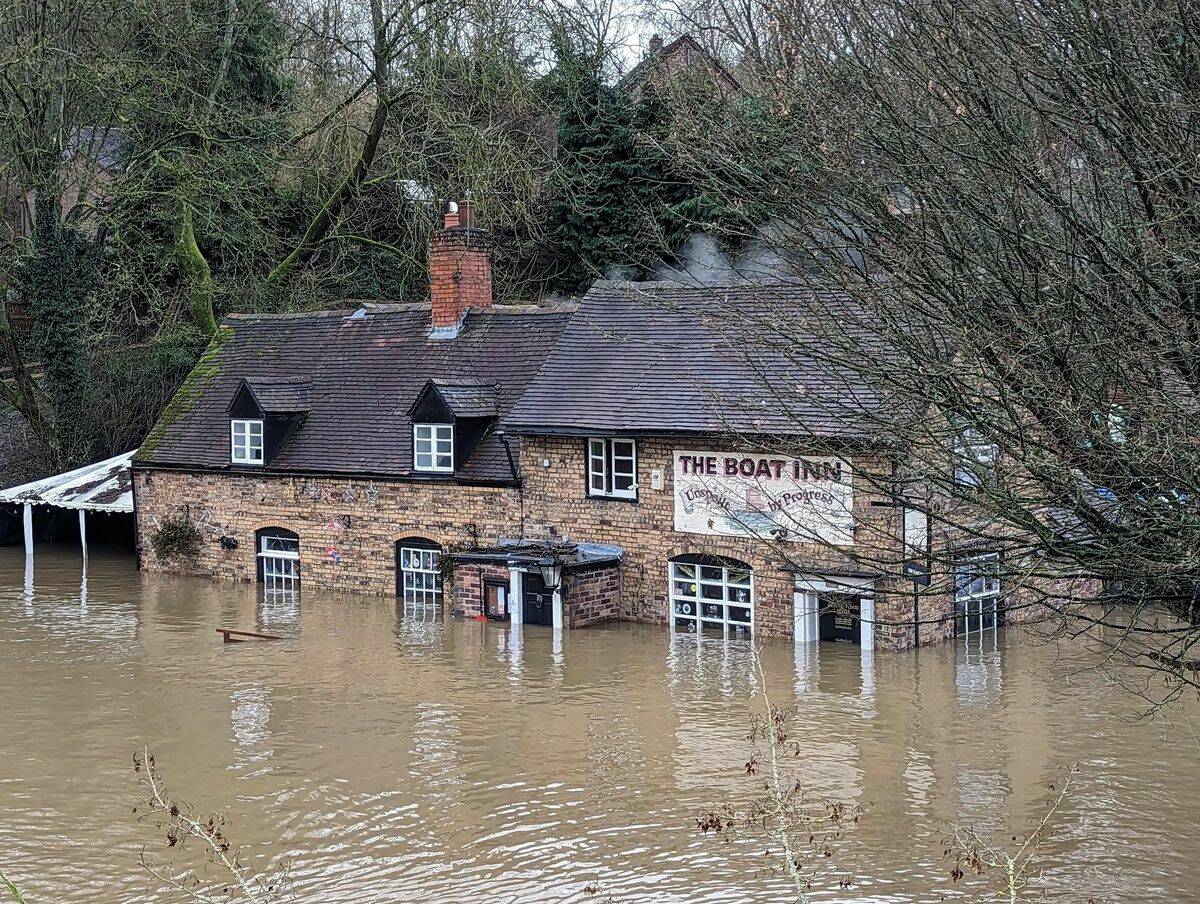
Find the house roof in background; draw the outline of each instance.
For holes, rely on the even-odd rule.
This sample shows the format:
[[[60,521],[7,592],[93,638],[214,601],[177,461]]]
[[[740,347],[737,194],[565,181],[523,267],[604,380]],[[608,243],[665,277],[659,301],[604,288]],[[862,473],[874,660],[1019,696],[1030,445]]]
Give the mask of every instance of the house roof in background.
[[[504,417],[505,429],[526,434],[621,434],[736,433],[781,436],[813,436],[829,440],[872,441],[874,419],[868,415],[885,403],[880,392],[865,385],[855,374],[816,360],[795,343],[797,323],[850,310],[850,302],[836,292],[787,281],[726,287],[599,281],[589,291],[546,362],[517,405]]]
[[[659,51],[650,51],[627,73],[619,79],[618,85],[626,91],[634,90],[649,77],[657,65],[664,65],[671,74],[690,70],[698,59],[708,66],[717,79],[723,81],[728,89],[740,89],[740,84],[730,71],[711,53],[688,34],[684,34],[661,46]]]
[[[408,477],[413,475],[410,407],[430,379],[472,388],[477,405],[480,383],[492,387],[494,409],[501,416],[512,407],[557,340],[573,307],[500,306],[468,312],[455,339],[429,339],[430,315],[428,305],[378,305],[352,312],[340,311],[290,315],[235,315],[224,319],[218,336],[142,445],[137,464],[192,469],[246,471],[229,462],[228,408],[243,379],[259,385],[291,385],[302,374],[308,381],[308,415],[265,470],[280,472]],[[490,430],[454,478],[466,481],[507,482],[513,479],[503,442]]]

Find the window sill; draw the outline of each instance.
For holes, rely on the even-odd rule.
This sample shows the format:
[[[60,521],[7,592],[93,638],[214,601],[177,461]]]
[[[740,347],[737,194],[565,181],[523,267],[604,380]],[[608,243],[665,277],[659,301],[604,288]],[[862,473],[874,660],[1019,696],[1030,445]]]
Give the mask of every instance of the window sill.
[[[622,503],[633,504],[637,504],[639,501],[637,497],[628,497],[614,496],[599,494],[588,493],[586,498],[590,500]]]

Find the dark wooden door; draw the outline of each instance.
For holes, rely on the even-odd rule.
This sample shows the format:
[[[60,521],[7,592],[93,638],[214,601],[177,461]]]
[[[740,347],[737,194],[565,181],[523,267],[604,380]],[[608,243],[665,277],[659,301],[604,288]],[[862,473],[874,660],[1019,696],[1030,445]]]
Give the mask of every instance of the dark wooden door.
[[[820,640],[856,644],[861,643],[861,628],[859,602],[858,597],[847,594],[829,593],[820,595]]]
[[[525,623],[530,624],[551,626],[553,622],[553,595],[546,587],[539,572],[523,572],[522,577],[523,615]]]

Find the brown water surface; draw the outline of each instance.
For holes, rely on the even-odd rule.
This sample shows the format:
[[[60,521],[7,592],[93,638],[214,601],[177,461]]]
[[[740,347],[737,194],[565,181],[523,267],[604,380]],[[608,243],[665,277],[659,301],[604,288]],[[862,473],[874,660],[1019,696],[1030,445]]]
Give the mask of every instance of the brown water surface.
[[[30,588],[20,550],[0,549],[0,865],[23,886],[31,903],[168,901],[137,867],[138,853],[162,840],[129,814],[139,792],[130,768],[132,752],[149,745],[171,787],[203,809],[228,811],[232,837],[257,863],[294,855],[294,899],[304,902],[779,902],[791,900],[781,879],[763,873],[762,842],[724,844],[697,832],[692,814],[707,804],[747,800],[754,782],[744,776],[747,713],[760,684],[745,642],[677,636],[657,627],[620,624],[570,632],[556,651],[549,629],[527,627],[520,642],[501,624],[406,617],[393,600],[304,592],[300,601],[264,600],[255,587],[139,575],[126,558],[93,554],[83,582],[77,549],[39,548]],[[955,821],[1020,830],[1042,807],[1062,763],[1079,762],[1083,773],[1047,855],[1047,881],[1053,901],[1200,901],[1200,757],[1184,716],[1135,725],[1138,702],[1092,665],[1093,654],[1002,633],[915,654],[880,654],[865,664],[855,648],[826,646],[797,658],[788,643],[767,643],[763,656],[773,698],[799,708],[800,769],[818,796],[868,806],[834,858],[853,887],[817,890],[815,901],[908,902],[960,896],[943,855],[943,832]],[[221,645],[218,625],[283,634],[282,642]]]

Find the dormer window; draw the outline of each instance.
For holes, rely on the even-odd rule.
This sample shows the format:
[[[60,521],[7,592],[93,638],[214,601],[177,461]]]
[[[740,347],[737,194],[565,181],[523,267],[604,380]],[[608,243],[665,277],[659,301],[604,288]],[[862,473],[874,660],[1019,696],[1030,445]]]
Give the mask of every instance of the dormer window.
[[[454,426],[450,424],[415,424],[413,428],[414,442],[414,466],[416,471],[440,473],[452,473],[454,469]]]
[[[230,460],[234,465],[249,466],[271,465],[292,436],[300,427],[309,409],[309,383],[307,379],[255,378],[242,379],[238,384],[228,409],[230,421]]]
[[[236,464],[262,465],[264,460],[264,421],[257,419],[232,419],[231,424],[231,461]]]
[[[452,475],[459,469],[469,472],[472,455],[495,424],[497,413],[494,386],[483,382],[468,380],[449,381],[429,380],[418,393],[407,414],[411,420],[413,433],[412,469],[415,473]]]

